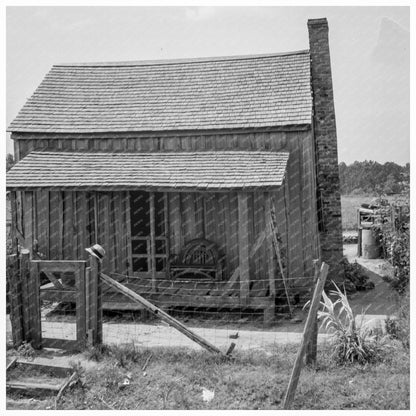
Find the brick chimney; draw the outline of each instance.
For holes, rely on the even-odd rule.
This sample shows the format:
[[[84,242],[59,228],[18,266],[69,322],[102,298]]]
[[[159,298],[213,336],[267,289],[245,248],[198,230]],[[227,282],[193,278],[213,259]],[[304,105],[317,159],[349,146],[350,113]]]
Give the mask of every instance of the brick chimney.
[[[338,163],[335,113],[328,36],[328,24],[326,18],[308,20],[311,67],[311,75],[313,95],[313,132],[315,140],[315,159],[316,163],[318,219],[321,251],[321,259],[330,265],[330,273],[327,281],[334,280],[340,283],[344,280],[343,269],[338,265],[342,257],[342,233],[341,210],[339,172]]]

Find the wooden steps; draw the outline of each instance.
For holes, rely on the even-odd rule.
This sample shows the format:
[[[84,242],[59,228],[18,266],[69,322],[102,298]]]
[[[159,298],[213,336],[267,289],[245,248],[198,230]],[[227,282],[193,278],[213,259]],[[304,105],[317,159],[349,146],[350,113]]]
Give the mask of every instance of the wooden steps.
[[[35,362],[27,361],[19,358],[15,358],[7,365],[6,380],[6,390],[8,394],[13,393],[20,395],[33,397],[56,396],[60,396],[64,390],[69,384],[70,380],[74,378],[75,374],[70,366],[57,365],[46,359],[37,358]],[[12,401],[11,405],[15,406],[18,401],[14,398],[7,398]]]

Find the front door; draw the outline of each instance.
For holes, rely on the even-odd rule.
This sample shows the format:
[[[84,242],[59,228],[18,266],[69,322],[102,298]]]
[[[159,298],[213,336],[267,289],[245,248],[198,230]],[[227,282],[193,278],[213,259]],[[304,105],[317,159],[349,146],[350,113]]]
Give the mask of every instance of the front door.
[[[130,193],[130,208],[132,256],[132,261],[133,275],[142,276],[148,276],[164,274],[169,251],[168,246],[167,229],[167,194],[158,192],[134,191]]]

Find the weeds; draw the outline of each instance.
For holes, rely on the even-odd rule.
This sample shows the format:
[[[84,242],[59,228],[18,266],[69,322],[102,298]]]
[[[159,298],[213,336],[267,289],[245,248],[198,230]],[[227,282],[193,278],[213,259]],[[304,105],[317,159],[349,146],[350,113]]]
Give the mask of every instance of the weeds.
[[[322,327],[332,333],[332,343],[333,351],[331,355],[338,364],[355,363],[364,364],[378,361],[382,359],[384,349],[381,342],[377,339],[376,335],[372,335],[370,329],[363,324],[363,320],[365,315],[363,311],[361,324],[357,327],[355,316],[349,304],[347,297],[334,283],[336,290],[329,293],[338,297],[334,303],[323,291],[323,311],[318,312],[319,318],[322,318]]]
[[[21,357],[22,357],[30,361],[32,361],[34,358],[36,354],[36,352],[32,346],[30,342],[23,341],[21,345],[19,346],[17,350],[17,354]]]

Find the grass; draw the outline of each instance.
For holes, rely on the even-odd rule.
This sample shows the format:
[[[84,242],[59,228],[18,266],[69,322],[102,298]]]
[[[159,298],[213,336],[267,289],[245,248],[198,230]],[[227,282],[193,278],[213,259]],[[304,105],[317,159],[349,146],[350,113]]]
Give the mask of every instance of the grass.
[[[107,349],[101,352],[98,365],[85,371],[85,382],[69,389],[61,399],[58,409],[211,409],[282,409],[283,399],[297,351],[298,345],[272,347],[269,351],[236,351],[234,359],[229,360],[201,351],[171,348],[133,349],[129,346]],[[330,359],[331,347],[323,345],[318,348],[318,370],[303,368],[293,406],[297,409],[409,409],[409,353],[399,342],[392,340],[394,353],[382,362],[364,366],[356,364],[340,367]],[[32,402],[30,408],[52,408],[53,398],[41,402]],[[216,392],[211,402],[202,401],[202,388]],[[152,353],[145,372],[141,369]],[[119,364],[122,356],[124,367]],[[130,361],[126,366],[126,355]]]

